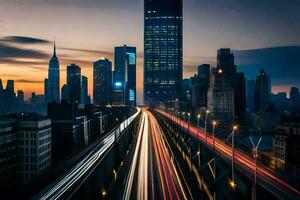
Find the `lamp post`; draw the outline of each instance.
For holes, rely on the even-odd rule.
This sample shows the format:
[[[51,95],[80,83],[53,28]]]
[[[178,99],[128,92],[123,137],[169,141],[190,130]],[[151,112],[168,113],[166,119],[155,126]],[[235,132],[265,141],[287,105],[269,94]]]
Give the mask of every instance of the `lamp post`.
[[[190,173],[192,173],[192,167],[191,166],[192,166],[191,151],[191,140],[190,142],[189,149],[190,159]],[[190,131],[189,133],[190,125],[190,113],[187,113],[188,117],[188,125],[187,130],[188,128],[188,134],[191,139]]]
[[[205,123],[205,141],[207,147],[207,122],[208,114],[211,112],[208,110],[206,110]]]
[[[255,163],[254,178],[254,182],[252,190],[252,200],[256,200],[256,189],[257,173],[257,160],[258,154],[257,156],[258,148],[262,139],[262,138],[261,136],[257,144],[255,146],[254,143],[251,137],[249,135],[249,138],[253,146],[254,153]]]
[[[216,180],[216,163],[215,148],[215,127],[217,123],[215,122],[217,121],[213,121],[212,126],[213,124],[212,133],[213,143],[213,147],[214,163],[213,170],[214,176],[214,180]],[[213,198],[214,200],[216,199],[216,195],[215,190],[213,194]]]
[[[197,133],[198,147],[198,153],[199,151],[198,158],[198,164],[200,168],[200,163],[201,165],[200,160],[200,155],[201,157],[200,152],[200,140],[199,135],[200,123],[199,125],[201,116],[199,113],[197,116]]]
[[[235,154],[234,147],[234,143],[235,139],[234,141],[235,137],[234,139],[235,135],[235,131],[236,132],[238,128],[235,124],[233,127],[232,134],[231,132],[232,136],[232,179],[230,183],[230,186],[234,189],[236,186],[234,176],[234,152]]]

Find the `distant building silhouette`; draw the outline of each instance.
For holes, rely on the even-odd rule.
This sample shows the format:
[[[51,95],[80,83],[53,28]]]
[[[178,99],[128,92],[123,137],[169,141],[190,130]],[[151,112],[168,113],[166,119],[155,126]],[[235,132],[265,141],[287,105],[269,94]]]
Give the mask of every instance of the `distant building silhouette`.
[[[183,22],[182,5],[182,0],[145,0],[144,3],[144,103],[147,105],[158,106],[162,102],[169,104],[175,104],[175,99],[179,97],[180,89],[180,82],[182,77],[183,31],[182,20]]]
[[[96,105],[104,105],[111,104],[112,96],[112,63],[106,58],[94,62],[93,71],[93,103]]]
[[[299,89],[295,87],[291,87],[290,94],[290,98],[292,105],[292,109],[295,111],[300,111],[300,96]]]
[[[67,82],[69,94],[69,101],[73,103],[79,103],[81,98],[81,69],[78,65],[74,64],[70,64],[72,65],[67,66]]]
[[[86,76],[82,76],[81,79],[81,103],[84,104],[89,104],[88,88],[88,78]]]
[[[255,94],[255,112],[258,112],[266,108],[269,103],[270,103],[271,87],[271,83],[270,79],[267,75],[263,69],[262,68],[256,79]]]
[[[61,93],[62,97],[61,99],[64,101],[68,101],[69,99],[69,94],[68,85],[66,84],[64,84],[61,89]]]
[[[46,100],[49,102],[59,102],[60,100],[60,74],[59,61],[56,55],[56,47],[54,42],[54,50],[53,55],[49,62],[48,77],[48,81],[44,83],[48,85],[47,86],[45,85],[45,86],[47,93]]]

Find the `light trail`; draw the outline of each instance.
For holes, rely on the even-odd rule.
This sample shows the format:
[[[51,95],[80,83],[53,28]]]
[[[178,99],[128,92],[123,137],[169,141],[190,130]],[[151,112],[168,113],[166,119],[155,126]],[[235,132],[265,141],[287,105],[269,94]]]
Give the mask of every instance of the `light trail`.
[[[154,151],[157,162],[157,166],[159,171],[162,188],[164,194],[164,199],[188,199],[183,188],[182,183],[179,176],[176,168],[172,162],[172,159],[165,142],[161,128],[152,113],[148,112],[151,130],[151,133]]]
[[[141,123],[139,127],[139,129],[137,141],[137,145],[136,145],[133,157],[132,163],[130,167],[129,174],[127,177],[124,193],[123,198],[125,200],[129,200],[131,195],[133,185],[136,169],[137,163],[139,158],[139,154],[141,143],[143,133],[145,129],[146,120],[149,120],[145,117],[147,116],[144,111],[142,114],[142,116]]]
[[[56,181],[49,186],[43,191],[32,199],[39,199],[43,200],[50,199],[58,199],[74,185],[81,178],[94,166],[109,148],[113,145],[116,140],[116,133],[117,129],[109,133],[108,133],[106,137],[98,144],[77,164],[70,170]],[[118,129],[123,130],[137,117],[140,111],[140,108],[137,108],[137,112],[129,118],[120,124],[120,126]]]
[[[271,185],[275,187],[276,190],[280,190],[284,194],[288,195],[292,200],[294,196],[290,196],[291,194],[284,189],[288,189],[292,193],[296,194],[299,199],[300,191],[299,191],[273,174],[260,166],[257,166],[257,177],[258,177]],[[235,149],[234,159],[236,164],[244,170],[254,173],[255,169],[255,163],[254,159],[250,157],[246,154],[242,152],[237,149]],[[232,148],[221,140],[215,137],[215,152],[219,154],[229,160],[233,159],[232,158]],[[200,140],[201,142],[205,144],[205,131],[196,127],[189,125],[190,134],[196,139]],[[155,110],[157,111],[171,120],[175,123],[179,124],[181,126],[186,130],[188,126],[188,123],[179,119],[177,119],[172,115],[166,112],[159,110]],[[207,134],[207,146],[212,149],[213,147],[213,137]]]

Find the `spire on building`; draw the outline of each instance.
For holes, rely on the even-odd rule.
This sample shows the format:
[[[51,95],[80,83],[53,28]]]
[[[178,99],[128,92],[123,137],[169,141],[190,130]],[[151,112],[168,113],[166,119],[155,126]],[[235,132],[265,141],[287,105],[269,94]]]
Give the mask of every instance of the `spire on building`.
[[[54,40],[54,52],[53,56],[57,57],[56,56],[56,44]]]

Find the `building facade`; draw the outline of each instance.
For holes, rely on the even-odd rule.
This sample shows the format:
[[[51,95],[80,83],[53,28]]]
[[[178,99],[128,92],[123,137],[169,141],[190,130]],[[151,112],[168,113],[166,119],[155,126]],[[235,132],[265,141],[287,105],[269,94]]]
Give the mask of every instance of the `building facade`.
[[[234,63],[234,57],[230,50],[231,49],[218,49],[217,63],[217,67],[212,69],[211,73],[211,77],[209,90],[208,95],[208,110],[212,111],[212,115],[224,125],[230,126],[234,123],[238,122],[242,122],[245,120],[246,102],[246,82],[243,73],[239,73],[236,71],[236,67]]]
[[[111,61],[106,58],[104,58],[95,62],[94,61],[93,70],[93,103],[96,105],[104,105],[111,104],[112,96],[112,65]]]
[[[151,106],[157,106],[162,102],[169,104],[175,104],[175,99],[179,97],[180,89],[180,82],[182,78],[183,32],[182,0],[145,0],[144,3],[144,104]]]
[[[124,45],[124,46],[115,47],[115,67],[113,81],[113,104],[117,105],[121,104],[122,105],[136,106],[136,47],[132,47]]]
[[[40,116],[31,116],[23,118],[19,122],[19,153],[20,169],[19,171],[21,175],[22,182],[25,183],[29,182],[32,178],[37,177],[45,173],[50,168],[51,164],[51,134],[52,136],[51,127],[51,120]]]

